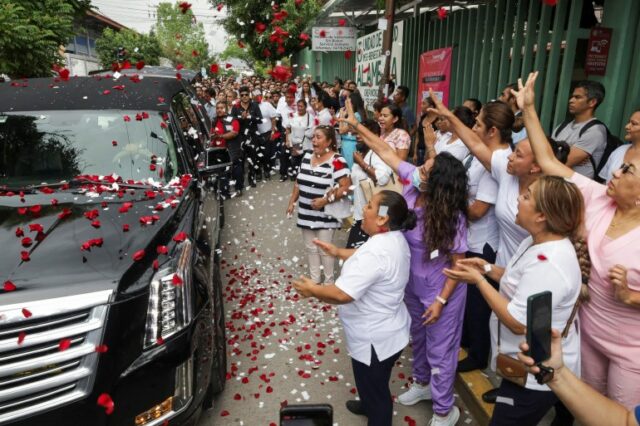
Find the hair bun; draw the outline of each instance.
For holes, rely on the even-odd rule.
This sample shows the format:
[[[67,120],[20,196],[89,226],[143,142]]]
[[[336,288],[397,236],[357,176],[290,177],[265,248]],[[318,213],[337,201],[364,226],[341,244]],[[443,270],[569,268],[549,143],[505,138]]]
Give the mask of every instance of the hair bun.
[[[406,217],[402,224],[402,229],[406,231],[414,229],[417,223],[417,217],[416,213],[412,210],[408,210],[407,216]]]

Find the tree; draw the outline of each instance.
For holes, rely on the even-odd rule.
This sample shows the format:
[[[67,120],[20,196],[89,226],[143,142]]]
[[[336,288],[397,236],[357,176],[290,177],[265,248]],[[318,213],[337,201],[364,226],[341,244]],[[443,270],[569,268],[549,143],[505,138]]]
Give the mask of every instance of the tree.
[[[180,63],[190,69],[197,70],[203,66],[207,66],[210,61],[208,44],[205,39],[203,23],[197,23],[195,17],[189,8],[183,13],[178,4],[160,3],[157,8],[157,22],[154,28],[164,56],[170,60],[176,65]]]
[[[52,69],[55,64],[62,65],[64,61],[62,46],[66,46],[74,33],[74,18],[86,12],[90,6],[90,0],[3,0],[0,4],[0,72],[8,75],[13,78],[24,77],[39,77],[52,75]]]
[[[159,65],[159,58],[162,53],[158,39],[152,31],[149,35],[144,34],[140,34],[134,31],[126,29],[115,31],[110,28],[105,28],[100,38],[96,39],[96,48],[102,67],[107,68],[111,67],[112,63],[117,61],[121,62],[127,60],[134,65],[139,61],[143,61],[147,65]],[[123,55],[118,58],[118,49],[124,48]]]
[[[255,0],[251,1],[243,0],[223,0],[224,4],[228,6],[227,17],[224,21],[225,30],[239,41],[254,59],[260,59],[271,63],[288,56],[309,45],[311,41],[311,36],[302,32],[318,14],[321,8],[318,0]]]

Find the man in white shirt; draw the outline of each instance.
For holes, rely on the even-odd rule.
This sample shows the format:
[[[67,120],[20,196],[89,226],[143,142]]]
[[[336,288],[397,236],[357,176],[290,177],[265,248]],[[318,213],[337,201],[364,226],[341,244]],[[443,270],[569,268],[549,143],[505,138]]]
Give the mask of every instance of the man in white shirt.
[[[257,126],[259,135],[258,142],[258,152],[257,156],[259,166],[263,169],[263,176],[265,180],[270,180],[271,171],[275,158],[275,141],[271,138],[276,126],[275,122],[277,114],[276,110],[267,99],[263,99],[261,89],[255,89],[253,93],[254,100],[259,106],[262,116],[262,121]]]
[[[286,95],[279,99],[276,113],[280,115],[282,128],[286,129],[290,120],[291,120],[296,112],[295,97],[295,92],[289,91],[284,94]],[[281,182],[285,181],[289,176],[291,160],[290,158],[291,154],[289,149],[286,145],[286,143],[282,143],[280,147],[280,165],[279,169]]]
[[[328,95],[322,95],[318,101],[322,103],[322,109],[318,112],[316,125],[333,126],[334,122],[333,116],[329,108],[332,104],[332,102]]]

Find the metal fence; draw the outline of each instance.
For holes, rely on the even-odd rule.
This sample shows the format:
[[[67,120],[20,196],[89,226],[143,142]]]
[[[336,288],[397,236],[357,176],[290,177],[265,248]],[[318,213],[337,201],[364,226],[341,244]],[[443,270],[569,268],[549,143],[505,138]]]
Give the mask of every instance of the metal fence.
[[[419,57],[424,51],[452,46],[453,50],[450,96],[450,106],[460,105],[465,98],[474,97],[484,102],[496,98],[505,86],[535,70],[539,71],[537,104],[543,126],[549,131],[565,119],[568,99],[573,81],[585,78],[583,62],[590,30],[580,27],[584,0],[558,0],[556,7],[547,6],[540,0],[492,0],[479,5],[453,11],[445,20],[438,20],[435,13],[423,13],[404,21],[404,28],[401,81],[411,89],[410,105],[416,105],[419,64]],[[598,108],[597,116],[607,124],[613,133],[621,135],[630,113],[640,106],[640,0],[605,0],[602,26],[614,28],[606,76],[591,78],[604,83],[607,93],[604,103]],[[299,63],[312,64],[308,74],[332,81],[334,77],[353,78],[354,59],[347,61],[341,52],[322,54],[317,65],[313,52],[303,51],[296,56]]]

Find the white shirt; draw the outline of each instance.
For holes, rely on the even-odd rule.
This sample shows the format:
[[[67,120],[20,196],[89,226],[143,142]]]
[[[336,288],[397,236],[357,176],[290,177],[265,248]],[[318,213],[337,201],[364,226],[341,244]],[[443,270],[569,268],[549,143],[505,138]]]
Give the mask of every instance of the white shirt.
[[[444,152],[449,152],[453,156],[460,161],[463,161],[468,154],[469,154],[469,150],[459,138],[452,143],[450,143],[451,137],[451,133],[445,133],[449,137],[444,137],[437,139],[434,148],[437,154]]]
[[[581,272],[573,244],[568,238],[539,244],[532,246],[532,237],[530,236],[523,241],[510,261],[500,281],[500,293],[510,301],[507,308],[510,315],[523,325],[527,324],[527,297],[545,291],[552,292],[552,328],[563,331],[572,311],[580,291],[581,281]],[[562,340],[563,362],[579,378],[580,374],[580,339],[574,322],[566,339]],[[519,351],[519,344],[527,338],[522,335],[515,335],[502,323],[500,353],[516,358]],[[498,318],[492,313],[490,323],[492,346],[492,367],[494,371],[498,351],[497,344]],[[551,390],[545,385],[539,385],[533,376],[529,375],[526,385],[528,389],[547,391]]]
[[[277,113],[275,109],[270,102],[266,101],[262,101],[259,105],[260,110],[263,118],[262,122],[258,124],[257,128],[259,133],[263,134],[272,130],[272,124],[271,119],[276,117]]]
[[[375,348],[378,359],[382,361],[401,351],[409,343],[410,317],[403,300],[405,287],[409,279],[410,259],[409,247],[401,231],[392,231],[373,236],[359,248],[344,264],[340,275],[335,284],[338,288],[353,298],[353,302],[339,306],[338,313],[343,324],[349,355],[354,359],[368,366],[371,362],[371,345]]]
[[[285,103],[287,102],[281,104],[280,101],[276,110],[280,115],[282,119],[282,124],[283,128],[287,128],[289,125],[289,120],[294,117],[297,113],[295,106],[295,103],[292,107]]]
[[[625,144],[615,149],[610,155],[605,164],[602,168],[599,174],[600,178],[605,180],[607,184],[613,177],[613,173],[620,168],[624,161],[624,157],[629,149],[633,145],[629,144]]]
[[[498,184],[496,181],[477,158],[473,157],[467,171],[469,184],[468,199],[470,207],[477,200],[491,205],[484,216],[474,221],[469,221],[467,243],[469,251],[476,253],[483,253],[485,244],[489,244],[493,251],[497,251],[499,238],[498,235],[498,226],[495,214],[495,206],[498,196]],[[462,161],[465,165],[471,156]]]
[[[353,192],[354,196],[353,207],[353,215],[355,220],[363,220],[363,209],[367,202],[363,191],[359,183],[363,180],[369,179],[368,175],[358,164],[354,162],[351,172],[351,178],[355,188]],[[364,162],[374,168],[377,183],[375,184],[378,186],[386,185],[389,181],[390,177],[393,173],[392,169],[376,154],[371,150],[369,150],[363,159]]]
[[[308,150],[312,149],[311,139],[313,135],[313,118],[307,113],[301,117],[298,113],[295,113],[293,117],[288,120],[287,127],[291,129],[291,143],[294,145],[302,145],[302,150]]]
[[[527,231],[515,223],[515,219],[518,211],[519,181],[517,177],[510,175],[507,171],[508,158],[511,153],[511,149],[501,149],[493,152],[491,163],[491,173],[493,177],[498,183],[498,195],[495,206],[495,215],[498,223],[499,239],[496,261],[496,265],[504,267],[513,255],[523,239],[529,235]]]
[[[333,117],[332,117],[331,113],[328,108],[325,108],[320,111],[319,112],[317,117],[318,119],[318,125],[323,125],[332,126]]]

